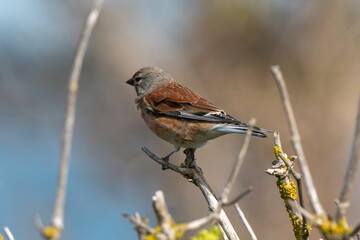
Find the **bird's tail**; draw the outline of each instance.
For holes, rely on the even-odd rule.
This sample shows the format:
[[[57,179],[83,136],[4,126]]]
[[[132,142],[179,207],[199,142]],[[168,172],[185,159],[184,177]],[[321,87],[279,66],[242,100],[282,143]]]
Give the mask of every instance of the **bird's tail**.
[[[242,123],[243,124],[225,124],[216,128],[216,132],[217,131],[225,133],[231,133],[246,134],[246,133],[249,128],[250,127],[246,124]],[[252,129],[252,136],[262,137],[263,138],[267,137],[267,135],[263,132],[267,132],[272,133],[273,131],[268,130],[255,126],[253,126]]]

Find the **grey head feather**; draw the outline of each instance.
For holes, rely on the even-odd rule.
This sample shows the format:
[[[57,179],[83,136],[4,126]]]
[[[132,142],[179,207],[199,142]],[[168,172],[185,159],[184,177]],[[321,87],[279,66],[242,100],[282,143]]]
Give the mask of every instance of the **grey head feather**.
[[[154,90],[160,86],[166,83],[174,81],[170,74],[158,67],[144,67],[137,71],[130,80],[127,81],[127,83],[132,85],[136,88],[135,89],[137,96],[137,98],[140,98],[146,95]]]

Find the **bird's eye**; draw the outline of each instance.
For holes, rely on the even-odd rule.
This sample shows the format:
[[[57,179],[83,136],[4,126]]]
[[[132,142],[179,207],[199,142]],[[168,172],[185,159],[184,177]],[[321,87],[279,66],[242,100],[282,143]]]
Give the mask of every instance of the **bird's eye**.
[[[139,84],[142,82],[142,78],[138,78],[140,77],[136,78],[135,79],[136,83]]]

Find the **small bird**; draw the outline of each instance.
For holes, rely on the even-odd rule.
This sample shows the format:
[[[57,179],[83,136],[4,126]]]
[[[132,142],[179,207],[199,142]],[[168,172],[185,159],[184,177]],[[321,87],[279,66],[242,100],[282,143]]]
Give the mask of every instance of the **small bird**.
[[[210,140],[226,134],[233,133],[245,134],[249,128],[247,124],[237,120],[229,115],[223,110],[203,98],[198,94],[186,87],[181,85],[174,80],[169,73],[157,67],[146,67],[137,71],[126,83],[134,86],[137,95],[135,100],[136,108],[141,111],[141,116],[148,127],[154,133],[159,137],[175,146],[175,149],[169,154],[162,159],[169,163],[169,158],[173,153],[178,152],[181,148],[185,148],[185,153],[189,151],[192,157],[191,163],[195,159],[194,155],[195,149],[203,146],[206,142]],[[268,137],[262,132],[272,132],[255,126],[252,128],[252,136],[263,137]]]

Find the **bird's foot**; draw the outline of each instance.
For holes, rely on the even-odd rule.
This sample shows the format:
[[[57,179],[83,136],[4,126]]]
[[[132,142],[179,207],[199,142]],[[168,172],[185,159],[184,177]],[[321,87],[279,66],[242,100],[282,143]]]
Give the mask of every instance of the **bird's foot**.
[[[170,156],[168,155],[164,157],[161,159],[165,161],[164,165],[163,163],[162,166],[162,170],[165,170],[169,168],[168,164],[169,166],[169,160]]]
[[[195,149],[193,148],[188,148],[184,150],[184,152],[186,156],[186,158],[184,162],[184,165],[189,168],[194,168],[195,166]]]

